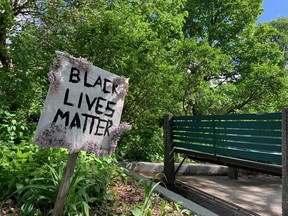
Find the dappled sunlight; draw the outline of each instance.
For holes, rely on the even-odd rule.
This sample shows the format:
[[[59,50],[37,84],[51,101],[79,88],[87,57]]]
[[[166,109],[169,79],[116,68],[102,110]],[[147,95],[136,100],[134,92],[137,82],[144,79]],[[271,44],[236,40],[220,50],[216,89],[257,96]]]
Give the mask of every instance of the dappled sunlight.
[[[181,182],[191,187],[206,193],[212,196],[240,207],[246,210],[253,212],[262,216],[281,215],[281,205],[282,193],[281,178],[272,176],[267,176],[263,177],[259,176],[250,176],[242,175],[238,180],[234,180],[230,179],[226,176],[177,176],[176,180]]]

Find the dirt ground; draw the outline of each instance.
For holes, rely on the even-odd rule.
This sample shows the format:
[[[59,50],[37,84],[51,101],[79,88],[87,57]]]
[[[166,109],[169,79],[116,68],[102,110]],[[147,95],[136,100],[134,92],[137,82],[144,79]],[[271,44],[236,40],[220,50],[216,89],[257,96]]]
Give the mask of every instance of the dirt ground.
[[[236,180],[232,180],[225,176],[177,176],[177,180],[184,184],[202,191],[206,193],[250,211],[262,216],[278,216],[282,215],[282,189],[281,178],[273,176],[265,175],[243,175]]]

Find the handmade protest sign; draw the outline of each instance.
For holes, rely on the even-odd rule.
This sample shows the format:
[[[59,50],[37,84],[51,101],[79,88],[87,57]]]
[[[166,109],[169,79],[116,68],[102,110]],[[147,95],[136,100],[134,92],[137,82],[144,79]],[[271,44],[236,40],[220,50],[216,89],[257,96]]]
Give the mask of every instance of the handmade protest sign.
[[[117,142],[122,132],[131,128],[129,124],[120,124],[121,115],[124,103],[124,99],[128,89],[128,79],[121,77],[92,65],[90,62],[82,58],[75,58],[67,54],[60,52],[56,52],[58,57],[48,75],[50,82],[50,86],[36,130],[33,142],[37,144],[41,147],[63,147],[68,149],[70,153],[76,152],[83,150],[95,152],[99,156],[115,151]]]

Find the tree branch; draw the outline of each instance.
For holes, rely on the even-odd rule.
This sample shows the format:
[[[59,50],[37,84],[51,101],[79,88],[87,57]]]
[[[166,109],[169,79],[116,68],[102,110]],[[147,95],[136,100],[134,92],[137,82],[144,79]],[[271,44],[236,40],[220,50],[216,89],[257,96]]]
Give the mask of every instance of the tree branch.
[[[235,112],[236,109],[240,109],[242,108],[250,102],[251,102],[253,98],[257,91],[254,92],[245,100],[241,103],[238,104],[233,108],[230,109],[225,113],[228,114]]]
[[[32,4],[36,2],[36,0],[29,0],[25,2],[22,5],[20,0],[15,0],[13,4],[14,17],[15,16],[16,16],[20,14],[30,13],[34,11],[33,10],[31,11],[24,11],[24,9],[28,9],[29,8],[29,4]]]

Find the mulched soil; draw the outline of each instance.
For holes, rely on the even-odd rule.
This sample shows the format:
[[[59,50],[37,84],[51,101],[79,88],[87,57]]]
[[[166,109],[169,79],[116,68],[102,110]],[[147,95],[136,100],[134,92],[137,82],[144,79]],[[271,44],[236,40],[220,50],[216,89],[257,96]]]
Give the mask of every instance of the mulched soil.
[[[11,216],[13,215],[14,216],[20,216],[21,214],[20,215],[20,210],[15,203],[11,201],[11,202],[7,204],[2,207],[0,207],[0,215],[3,216],[9,216],[7,215]]]
[[[132,179],[127,179],[129,180],[125,183],[120,180],[112,188],[115,192],[115,197],[111,204],[113,211],[110,215],[132,215],[131,211],[135,206],[140,205],[144,203],[145,195],[144,187]],[[156,199],[157,201],[153,206],[153,211],[152,215],[155,216],[163,215],[176,216],[183,216],[190,215],[187,210],[181,211],[180,206],[172,202],[170,202],[160,197],[160,195],[154,192],[149,200],[153,203]],[[162,205],[163,202],[165,202],[165,209]]]

